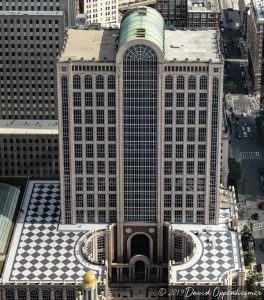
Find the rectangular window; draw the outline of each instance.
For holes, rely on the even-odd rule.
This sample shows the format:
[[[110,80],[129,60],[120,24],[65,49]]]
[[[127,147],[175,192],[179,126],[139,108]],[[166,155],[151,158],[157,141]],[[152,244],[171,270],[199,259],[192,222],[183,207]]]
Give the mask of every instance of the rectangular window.
[[[195,110],[188,110],[188,119],[187,117],[188,124],[195,124]]]
[[[182,207],[182,194],[176,194],[175,197],[175,207],[180,208]]]
[[[94,191],[94,178],[92,177],[87,177],[87,191],[92,191],[90,192]],[[88,200],[88,197],[87,198]]]
[[[82,122],[81,110],[74,110],[74,124],[81,124]]]
[[[86,141],[93,141],[93,128],[91,127],[86,127]]]
[[[93,158],[93,144],[86,144],[86,158]]]
[[[183,189],[183,179],[181,178],[176,178],[175,181],[175,191],[182,191]]]
[[[186,211],[186,223],[193,223],[193,211]]]
[[[85,106],[93,106],[92,96],[92,92],[85,92]]]
[[[97,157],[100,158],[104,158],[105,156],[105,145],[103,144],[97,144]]]
[[[94,211],[92,211],[88,210],[87,213],[87,221],[90,222],[94,222]]]
[[[207,107],[207,93],[200,93],[199,104],[200,107]]]
[[[184,93],[177,93],[176,96],[176,106],[179,107],[184,107]]]
[[[184,111],[182,110],[177,110],[176,113],[176,124],[184,124]]]
[[[169,110],[165,111],[165,124],[172,124],[172,111],[171,110],[167,111]]]
[[[191,208],[189,207],[193,207],[193,195],[191,194],[186,194],[186,207]]]
[[[102,92],[97,92],[96,95],[96,103],[97,107],[105,106],[104,105],[104,93]]]
[[[204,202],[205,198],[204,194],[198,194],[197,197],[197,206],[200,208],[204,208]]]
[[[104,174],[105,172],[105,162],[103,161],[98,161],[97,164],[97,170],[98,174]]]
[[[115,175],[116,173],[116,162],[114,161],[109,161],[109,174],[111,175]]]
[[[98,194],[98,207],[105,207],[105,194]]]
[[[79,92],[74,92],[73,94],[73,98],[74,106],[81,106],[81,93]]]
[[[195,141],[195,128],[187,128],[187,141]]]
[[[82,144],[76,144],[74,145],[75,147],[75,158],[82,158]]]
[[[97,130],[97,141],[104,141],[104,127],[98,127]]]
[[[108,140],[111,141],[115,141],[116,140],[116,136],[115,129],[114,127],[109,127],[108,130]]]
[[[177,126],[176,131],[176,141],[183,141],[183,128],[178,128]]]
[[[74,137],[75,141],[82,141],[82,128],[80,127],[75,127],[74,130]]]
[[[164,174],[166,175],[170,175],[172,172],[172,162],[171,161],[167,162],[169,161],[165,161],[164,164]]]
[[[194,158],[194,155],[195,145],[191,144],[193,145],[187,145],[187,158]]]
[[[97,110],[96,114],[97,112],[97,124],[104,124],[104,110]]]
[[[115,114],[115,110],[108,110],[108,124],[115,124],[116,120]]]
[[[205,191],[205,179],[203,178],[198,178],[197,181],[197,191]]]
[[[164,149],[164,157],[167,158],[171,158],[172,156],[172,145],[168,144],[165,144]]]
[[[116,194],[109,194],[109,207],[116,207]]]
[[[164,222],[171,222],[171,211],[169,210],[164,210]]]
[[[173,101],[173,94],[171,93],[165,93],[165,107],[172,107]]]
[[[93,124],[93,111],[91,110],[85,110],[85,123],[88,124]]]
[[[176,158],[183,158],[183,145],[177,145],[179,144],[175,145]]]
[[[203,161],[198,161],[198,174],[203,174],[201,175],[205,174],[205,162]]]
[[[194,178],[187,178],[186,181],[186,191],[194,191]]]
[[[204,211],[197,211],[197,223],[204,223]]]
[[[206,145],[198,145],[198,158],[205,158],[206,156]]]
[[[108,146],[108,150],[109,154],[108,152],[109,158],[116,158],[116,145],[114,144],[109,144]]]
[[[188,175],[189,174],[193,174],[194,172],[194,162],[192,161],[187,161],[186,170]]]
[[[115,107],[115,92],[109,92],[108,95],[108,106],[111,107]]]
[[[175,173],[178,174],[182,174],[183,172],[183,162],[181,161],[176,161],[175,164]]]
[[[206,110],[200,110],[199,113],[199,124],[206,124]]]
[[[164,197],[164,207],[171,207],[171,195],[169,194],[165,194]]]
[[[82,174],[83,170],[82,161],[75,161],[75,174]]]
[[[199,128],[199,133],[198,138],[199,136],[199,141],[206,141],[206,128]]]
[[[164,191],[171,191],[171,178],[164,178]]]
[[[105,178],[103,177],[98,177],[98,191],[105,191]],[[99,199],[99,194],[98,197]]]
[[[165,130],[165,141],[172,141],[172,128],[170,127],[166,127]]]
[[[93,174],[94,172],[94,166],[93,161],[86,161],[86,170],[87,174]]]
[[[175,222],[178,223],[182,223],[182,211],[176,210],[175,213]]]
[[[195,107],[195,102],[196,94],[194,93],[188,93],[188,107]]]

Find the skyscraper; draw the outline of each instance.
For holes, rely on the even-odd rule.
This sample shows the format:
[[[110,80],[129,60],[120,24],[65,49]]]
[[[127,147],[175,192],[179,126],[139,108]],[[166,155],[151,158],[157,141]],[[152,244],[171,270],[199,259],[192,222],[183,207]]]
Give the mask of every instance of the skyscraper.
[[[74,18],[75,12],[74,7],[75,1],[71,0],[67,1],[62,0],[58,1],[1,1],[0,6],[0,20],[1,28],[0,37],[1,41],[0,46],[1,53],[0,70],[1,73],[0,96],[1,107],[0,112],[0,119],[57,119],[56,67],[56,60],[64,42],[65,28],[74,24]]]

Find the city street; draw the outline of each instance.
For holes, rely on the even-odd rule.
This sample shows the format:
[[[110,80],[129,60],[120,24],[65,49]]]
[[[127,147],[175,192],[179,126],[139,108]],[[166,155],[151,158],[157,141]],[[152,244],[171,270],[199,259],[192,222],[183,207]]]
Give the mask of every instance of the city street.
[[[260,248],[264,241],[264,210],[259,209],[259,205],[264,199],[264,182],[260,183],[260,176],[264,176],[259,174],[258,169],[260,166],[264,168],[264,153],[258,141],[255,124],[255,118],[259,109],[259,103],[257,99],[248,95],[251,90],[251,82],[247,70],[247,61],[239,46],[239,39],[241,36],[241,32],[237,26],[240,22],[237,0],[221,0],[222,18],[224,29],[222,36],[223,53],[225,56],[225,82],[232,81],[236,84],[236,93],[233,95],[227,95],[226,100],[227,106],[231,107],[235,115],[239,117],[238,125],[235,120],[232,123],[233,133],[231,139],[229,155],[241,163],[242,175],[238,189],[239,204],[239,210],[241,214],[241,225],[252,223],[255,246],[256,263],[264,263],[264,251]],[[253,214],[257,215],[257,220],[253,220]],[[250,127],[250,133],[246,130]]]

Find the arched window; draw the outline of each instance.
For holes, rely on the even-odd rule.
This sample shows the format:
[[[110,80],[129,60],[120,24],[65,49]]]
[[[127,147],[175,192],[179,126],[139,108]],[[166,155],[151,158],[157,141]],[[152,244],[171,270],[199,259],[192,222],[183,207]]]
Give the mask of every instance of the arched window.
[[[171,89],[169,90],[173,89],[173,80],[172,76],[168,75],[167,77],[166,75],[165,82],[165,89]]]
[[[50,300],[51,298],[51,291],[48,289],[46,289],[42,291],[42,300]]]
[[[30,300],[38,300],[39,299],[39,295],[38,290],[30,290]]]
[[[104,79],[102,75],[98,75],[96,78],[96,89],[104,89]]]
[[[80,89],[81,87],[81,79],[79,75],[74,75],[73,78],[73,89]]]
[[[194,77],[193,75],[189,77],[188,80],[188,89],[193,90],[196,88],[196,80],[195,75]]]
[[[88,75],[86,75],[84,79],[85,90],[86,89],[92,89],[92,76]]]
[[[55,290],[54,297],[55,295],[55,300],[63,300],[63,291],[59,289],[57,290]]]
[[[27,299],[26,294],[26,290],[24,289],[19,289],[18,292],[18,299],[21,300],[26,300]]]
[[[149,239],[146,235],[142,234],[137,234],[131,238],[131,257],[138,254],[144,255],[148,257],[150,257],[150,243]]]
[[[177,89],[184,89],[184,76],[181,75],[177,77]]]
[[[115,89],[115,76],[113,75],[109,75],[108,78],[108,89]]]
[[[200,79],[200,89],[202,90],[206,90],[207,88],[207,77],[205,76],[201,76]]]

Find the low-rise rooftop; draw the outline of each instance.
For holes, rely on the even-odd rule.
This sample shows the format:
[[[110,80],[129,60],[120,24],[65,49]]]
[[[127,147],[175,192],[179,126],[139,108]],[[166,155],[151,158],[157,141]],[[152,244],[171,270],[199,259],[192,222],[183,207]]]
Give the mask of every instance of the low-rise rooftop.
[[[57,135],[58,133],[58,121],[56,120],[0,120],[0,134],[13,135],[19,134],[22,135],[42,135],[40,134],[47,135]]]
[[[205,61],[220,62],[221,60],[220,48],[218,42],[218,32],[215,30],[179,30],[173,31],[169,30],[165,30],[164,53],[165,61],[184,61],[187,59],[190,61],[194,61],[198,60]],[[68,29],[68,36],[65,48],[60,58],[60,62],[66,62],[70,60],[75,61],[88,61],[115,62],[117,50],[117,39],[119,34],[119,30],[86,30]]]
[[[264,22],[264,4],[263,0],[252,0],[252,2],[255,12],[256,18],[257,16],[258,21],[263,22]]]
[[[209,1],[205,0],[189,0],[188,3],[188,11],[191,12],[218,12],[220,13],[219,3],[218,0],[213,0]]]

